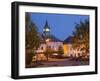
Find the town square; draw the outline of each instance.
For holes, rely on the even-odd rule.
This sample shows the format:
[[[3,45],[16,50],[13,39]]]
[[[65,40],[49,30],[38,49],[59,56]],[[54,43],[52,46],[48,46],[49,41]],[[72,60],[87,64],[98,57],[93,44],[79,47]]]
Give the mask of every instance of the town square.
[[[25,44],[25,67],[28,68],[45,67],[51,67],[74,66],[78,66],[89,65],[89,55],[90,57],[89,50],[89,16],[87,15],[83,15],[65,14],[57,14],[39,13],[32,13],[26,12],[25,15],[25,39],[26,37]]]

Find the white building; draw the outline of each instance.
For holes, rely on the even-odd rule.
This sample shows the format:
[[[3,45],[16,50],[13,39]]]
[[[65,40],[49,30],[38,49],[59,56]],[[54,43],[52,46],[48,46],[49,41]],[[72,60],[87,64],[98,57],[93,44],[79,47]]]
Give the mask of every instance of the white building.
[[[43,51],[44,53],[45,51],[47,47],[47,46],[51,49],[55,51],[58,51],[59,47],[63,47],[63,42],[57,38],[53,35],[52,36],[50,28],[47,22],[46,20],[46,23],[43,29],[43,33],[41,35],[40,33],[41,40],[41,44],[37,50],[36,51],[39,56],[41,56],[41,60],[43,56],[44,57]]]

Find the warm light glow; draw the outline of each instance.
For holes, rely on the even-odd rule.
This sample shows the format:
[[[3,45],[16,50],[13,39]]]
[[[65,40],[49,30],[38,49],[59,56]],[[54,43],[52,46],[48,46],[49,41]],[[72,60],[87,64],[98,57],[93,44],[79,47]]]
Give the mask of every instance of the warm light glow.
[[[57,50],[56,47],[53,49]]]
[[[55,55],[59,55],[56,53],[52,54]]]
[[[64,53],[65,57],[68,52],[68,48],[67,44],[65,44],[63,45]]]
[[[51,30],[47,28],[44,30],[47,31],[47,32]]]
[[[51,39],[46,39],[46,42],[49,42],[50,40]]]

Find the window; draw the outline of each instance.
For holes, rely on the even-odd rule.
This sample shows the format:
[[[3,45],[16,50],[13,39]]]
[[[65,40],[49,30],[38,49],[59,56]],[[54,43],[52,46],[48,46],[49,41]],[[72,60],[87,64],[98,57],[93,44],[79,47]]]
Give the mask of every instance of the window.
[[[41,50],[43,50],[43,47],[41,47]]]

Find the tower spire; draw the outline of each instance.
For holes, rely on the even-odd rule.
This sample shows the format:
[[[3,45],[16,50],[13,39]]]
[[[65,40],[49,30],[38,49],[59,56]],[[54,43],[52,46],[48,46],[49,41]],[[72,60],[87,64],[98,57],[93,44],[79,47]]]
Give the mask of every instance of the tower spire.
[[[43,30],[44,35],[47,37],[50,35],[50,28],[48,24],[47,20],[46,20]]]
[[[47,19],[44,27],[45,30],[46,28],[50,29],[49,24],[48,26],[48,22]]]

